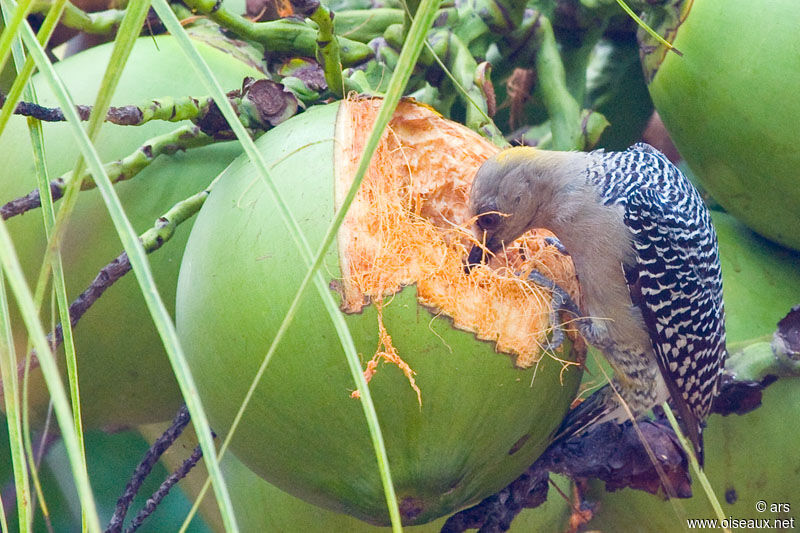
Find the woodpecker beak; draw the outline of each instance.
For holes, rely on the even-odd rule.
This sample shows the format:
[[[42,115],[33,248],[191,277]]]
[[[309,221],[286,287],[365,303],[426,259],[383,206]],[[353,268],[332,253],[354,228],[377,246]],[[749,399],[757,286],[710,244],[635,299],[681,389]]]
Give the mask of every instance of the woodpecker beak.
[[[480,264],[484,264],[486,259],[484,250],[481,246],[477,245],[473,245],[467,259],[467,261],[464,266],[465,274],[469,274],[473,266]]]
[[[474,245],[471,249],[464,267],[465,274],[470,274],[472,268],[475,266],[486,263],[488,259],[487,252],[494,252],[498,247],[493,237],[486,240],[486,241],[484,246]]]

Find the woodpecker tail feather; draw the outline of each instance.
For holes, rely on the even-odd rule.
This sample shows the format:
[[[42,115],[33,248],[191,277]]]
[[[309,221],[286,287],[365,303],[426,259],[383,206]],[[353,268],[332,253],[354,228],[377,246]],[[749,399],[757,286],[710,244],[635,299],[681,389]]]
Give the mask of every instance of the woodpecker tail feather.
[[[554,442],[580,436],[594,427],[609,421],[620,423],[630,419],[627,411],[620,402],[618,396],[611,386],[607,384],[598,390],[577,406],[569,411],[562,422],[553,439]],[[695,426],[688,426],[686,422],[681,419],[683,428],[693,446],[699,465],[704,467],[703,424],[695,424],[693,420],[688,423]],[[635,418],[639,419],[641,414],[634,408],[633,413]],[[692,427],[696,431],[691,431]]]
[[[615,394],[609,385],[605,385],[590,396],[576,407],[569,411],[562,422],[553,440],[565,440],[580,435],[594,426],[615,418],[615,412],[619,404]]]

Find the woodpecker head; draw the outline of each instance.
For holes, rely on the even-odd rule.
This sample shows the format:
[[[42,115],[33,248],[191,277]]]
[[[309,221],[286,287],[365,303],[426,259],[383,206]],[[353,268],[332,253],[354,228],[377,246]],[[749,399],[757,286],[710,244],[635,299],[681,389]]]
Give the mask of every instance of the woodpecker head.
[[[587,193],[597,196],[582,177],[586,167],[585,154],[578,152],[551,152],[529,147],[515,147],[503,151],[486,161],[479,169],[473,182],[470,197],[471,214],[476,217],[477,237],[489,252],[496,253],[531,228],[548,228],[558,233],[556,227],[570,217],[573,210],[579,208]],[[484,249],[477,245],[472,248],[467,261],[467,269],[486,260]]]

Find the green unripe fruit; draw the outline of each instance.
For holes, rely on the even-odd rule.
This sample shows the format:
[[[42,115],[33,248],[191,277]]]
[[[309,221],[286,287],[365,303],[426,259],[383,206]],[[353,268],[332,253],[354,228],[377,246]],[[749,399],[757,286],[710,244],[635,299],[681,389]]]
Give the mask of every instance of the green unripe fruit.
[[[369,385],[386,443],[388,460],[405,524],[423,524],[493,494],[521,474],[545,448],[574,395],[581,374],[546,356],[527,370],[514,366],[536,352],[549,324],[546,310],[519,278],[480,267],[468,276],[463,268],[468,186],[479,164],[497,150],[471,131],[441,118],[422,106],[402,103],[321,270],[342,308],[357,351],[365,360],[377,353],[394,354],[409,366],[380,364]],[[183,259],[177,298],[177,326],[212,425],[220,435],[225,435],[307,269],[278,214],[278,208],[252,165],[242,157],[227,169],[198,216]],[[283,490],[308,501],[382,526],[390,522],[373,449],[359,400],[350,397],[354,387],[340,342],[316,290],[310,287],[257,388],[233,440],[231,450],[249,468]],[[280,191],[315,251],[337,206],[349,186],[360,151],[378,108],[375,102],[357,99],[313,108],[270,131],[257,141]],[[563,256],[540,253],[531,246],[529,260],[540,260],[564,283]],[[521,354],[516,361],[495,350]],[[569,345],[558,356],[574,358]],[[478,340],[473,331],[498,343]]]
[[[84,424],[89,427],[120,427],[171,418],[182,399],[160,340],[132,273],[113,285],[84,316],[75,328],[78,371]],[[155,220],[177,202],[203,189],[241,150],[231,142],[159,159],[133,179],[115,186],[135,230],[140,233],[153,226]],[[143,37],[136,42],[111,105],[142,104],[157,96],[203,96],[208,92],[188,66],[175,40],[171,36]],[[81,191],[62,248],[68,297],[72,300],[91,283],[100,269],[122,252],[122,246],[98,190]],[[33,191],[37,185],[26,119],[13,116],[0,141],[0,202],[6,202]],[[92,104],[111,52],[112,44],[95,47],[56,64],[56,69],[77,104]],[[41,211],[35,210],[6,221],[30,285],[35,283],[43,256],[45,240]],[[153,122],[137,128],[105,124],[96,142],[102,161],[111,161],[130,154],[148,139],[180,127],[175,123]],[[172,311],[179,263],[192,220],[178,229],[173,239],[149,259],[161,296]],[[51,180],[73,169],[78,152],[67,124],[44,124],[45,153]],[[200,41],[196,46],[226,89],[240,88],[244,76],[263,77],[257,70]],[[32,372],[31,404],[35,412],[44,413],[49,399],[39,369]],[[33,79],[41,105],[58,106],[41,75]],[[25,353],[26,333],[20,321],[15,336],[19,355]],[[50,324],[49,303],[44,303],[43,324]]]
[[[800,82],[800,11],[795,0],[769,0],[755,4],[747,0],[728,0],[724,2],[679,0],[647,19],[683,53],[682,57],[646,40],[641,44],[648,53],[643,60],[653,102],[677,147],[700,182],[722,206],[760,234],[786,246],[800,250],[800,152],[796,147],[800,134],[800,100],[796,95]]]
[[[282,491],[251,471],[231,453],[227,451],[220,464],[231,497],[238,526],[243,532],[255,532],[352,533],[389,533],[389,528],[372,525],[347,515],[334,512],[308,503]],[[546,502],[536,508],[524,510],[514,519],[510,533],[529,533],[533,531],[564,531],[571,513],[571,502],[552,492]],[[174,471],[182,465],[188,450],[196,449],[198,442],[190,426],[180,436],[176,442],[161,458],[168,471]],[[195,500],[208,478],[204,463],[200,462],[181,482],[181,488],[191,502]],[[198,510],[211,530],[217,533],[226,533],[217,504],[213,498],[205,497]],[[444,517],[423,525],[403,527],[405,533],[438,533],[448,518]],[[139,431],[152,444],[167,428],[169,424],[159,423],[140,427]],[[563,493],[569,493],[570,481],[558,475],[550,477]]]
[[[719,242],[720,258],[723,277],[723,295],[726,308],[726,320],[727,340],[729,345],[772,334],[775,330],[777,323],[794,306],[800,302],[800,253],[791,251],[776,245],[755,234],[732,216],[721,211],[711,211]]]

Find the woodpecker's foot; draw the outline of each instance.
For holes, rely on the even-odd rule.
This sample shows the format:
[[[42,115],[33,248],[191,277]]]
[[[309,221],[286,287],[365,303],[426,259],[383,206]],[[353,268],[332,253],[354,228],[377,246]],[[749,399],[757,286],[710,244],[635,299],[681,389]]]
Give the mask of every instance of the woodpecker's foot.
[[[562,345],[565,336],[563,327],[558,315],[560,311],[564,310],[570,312],[577,318],[581,317],[580,311],[575,303],[566,291],[552,280],[537,270],[532,270],[528,276],[527,280],[552,292],[552,302],[550,314],[550,323],[553,327],[553,331],[551,339],[546,347],[546,351],[554,351]]]
[[[561,255],[569,256],[570,254],[561,242],[557,237],[545,237],[544,241],[548,244],[556,248]]]

